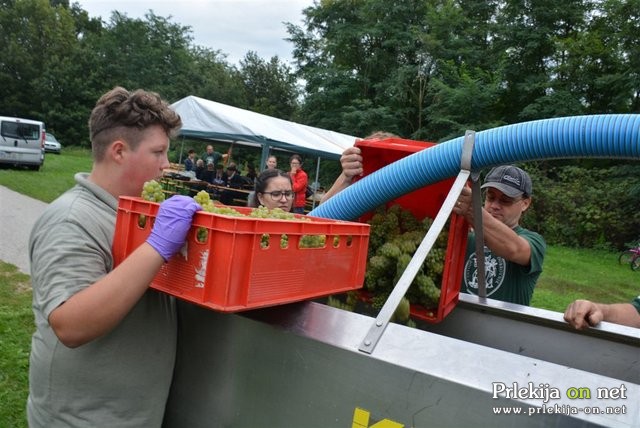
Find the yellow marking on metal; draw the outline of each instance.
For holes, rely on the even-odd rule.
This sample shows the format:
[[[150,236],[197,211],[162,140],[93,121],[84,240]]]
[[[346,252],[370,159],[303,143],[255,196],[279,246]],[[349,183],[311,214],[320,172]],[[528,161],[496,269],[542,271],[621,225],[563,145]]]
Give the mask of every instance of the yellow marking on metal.
[[[355,408],[354,412],[352,428],[404,428],[404,424],[399,423],[388,419],[384,419],[370,426],[369,427],[370,412],[360,408]]]
[[[369,419],[370,413],[367,411],[359,408],[355,408],[354,412],[352,428],[368,428]]]

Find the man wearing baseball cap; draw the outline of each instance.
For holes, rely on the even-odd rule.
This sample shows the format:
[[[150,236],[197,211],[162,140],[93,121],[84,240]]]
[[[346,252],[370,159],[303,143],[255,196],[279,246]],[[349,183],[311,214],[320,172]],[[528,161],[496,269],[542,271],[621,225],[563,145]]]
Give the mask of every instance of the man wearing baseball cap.
[[[493,299],[524,305],[529,305],[538,278],[541,273],[546,246],[544,239],[537,233],[526,229],[519,225],[522,214],[530,207],[532,199],[532,180],[525,171],[512,165],[504,165],[493,168],[487,175],[482,186],[484,198],[484,204],[482,210],[482,219],[484,242],[486,297]],[[461,291],[478,295],[477,266],[475,248],[475,235],[471,232],[467,246],[467,257],[464,269]],[[453,211],[465,218],[473,226],[472,189],[468,186],[463,189]]]

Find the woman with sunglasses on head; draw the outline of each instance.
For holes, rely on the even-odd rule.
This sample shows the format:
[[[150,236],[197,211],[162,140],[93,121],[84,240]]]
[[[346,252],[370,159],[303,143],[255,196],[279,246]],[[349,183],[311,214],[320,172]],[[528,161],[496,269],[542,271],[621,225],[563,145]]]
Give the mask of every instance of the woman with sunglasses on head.
[[[532,203],[532,182],[530,176],[523,170],[510,164],[493,168],[487,175],[482,186],[484,199],[482,211],[482,224],[484,243],[486,297],[493,299],[529,306],[535,285],[542,271],[542,266],[546,249],[546,244],[542,236],[535,232],[522,227],[520,223],[521,218]],[[461,291],[478,295],[477,267],[475,249],[475,234],[470,232]],[[473,225],[472,189],[468,186],[463,189],[454,209],[457,214],[465,217],[469,224]]]
[[[253,207],[263,206],[269,209],[279,208],[287,212],[291,211],[295,195],[292,189],[292,180],[289,174],[278,169],[266,169],[259,174],[255,182],[255,189],[248,199],[248,206]]]

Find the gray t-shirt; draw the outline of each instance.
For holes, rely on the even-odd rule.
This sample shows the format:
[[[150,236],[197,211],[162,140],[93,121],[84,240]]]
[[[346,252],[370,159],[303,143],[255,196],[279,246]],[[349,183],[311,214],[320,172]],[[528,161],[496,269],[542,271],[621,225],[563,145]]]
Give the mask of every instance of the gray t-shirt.
[[[150,289],[146,293],[117,327],[102,337],[74,349],[68,348],[59,341],[48,323],[48,318],[52,311],[76,293],[93,284],[113,269],[113,260],[111,251],[116,218],[117,200],[103,189],[88,181],[86,174],[76,174],[77,185],[49,205],[32,230],[29,245],[33,292],[33,305],[36,327],[32,340],[29,377],[30,381],[27,411],[30,427],[160,427],[172,377],[176,349],[177,325],[174,298]]]

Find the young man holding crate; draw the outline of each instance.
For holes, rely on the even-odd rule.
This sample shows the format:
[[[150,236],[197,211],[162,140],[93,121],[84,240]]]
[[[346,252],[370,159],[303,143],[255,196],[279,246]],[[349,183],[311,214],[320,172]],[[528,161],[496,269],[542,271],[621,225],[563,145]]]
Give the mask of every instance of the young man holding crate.
[[[167,157],[169,138],[181,125],[180,117],[156,94],[140,90],[131,93],[122,88],[115,88],[100,98],[92,112],[89,124],[94,162],[91,174],[76,173],[76,185],[49,205],[32,230],[29,245],[36,331],[33,335],[30,362],[30,383],[27,413],[30,427],[87,427],[92,426],[157,427],[161,425],[173,372],[177,333],[175,303],[169,296],[150,290],[148,286],[163,264],[183,246],[193,215],[200,208],[190,197],[174,196],[161,205],[149,238],[114,270],[111,251],[119,196],[140,196],[144,183],[160,177],[169,164]]]

